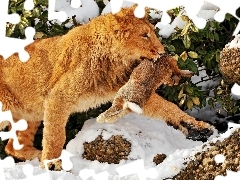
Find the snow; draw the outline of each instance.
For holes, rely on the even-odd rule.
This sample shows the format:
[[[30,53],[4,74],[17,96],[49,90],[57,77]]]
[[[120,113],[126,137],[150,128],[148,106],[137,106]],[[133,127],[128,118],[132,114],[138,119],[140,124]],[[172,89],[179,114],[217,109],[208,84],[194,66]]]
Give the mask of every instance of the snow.
[[[172,33],[176,32],[175,29],[177,26],[179,29],[183,29],[186,24],[186,21],[183,21],[181,17],[181,15],[188,15],[186,11],[183,9],[184,10],[180,11],[179,15],[174,19],[172,23],[168,24],[163,24],[162,22],[158,22],[155,27],[159,28],[160,29],[159,34],[160,35],[165,38],[169,38]],[[202,18],[208,21],[213,21],[214,19],[214,17],[217,12],[217,7],[207,2],[204,2],[204,3],[197,15],[200,18]],[[149,15],[152,17],[155,17],[155,14],[153,13]]]
[[[236,82],[231,89],[231,93],[233,97],[233,98],[238,99],[240,99],[240,87]]]
[[[93,0],[81,0],[81,6],[77,8],[73,8],[71,5],[70,0],[58,0],[57,4],[56,2],[55,10],[60,11],[64,11],[67,13],[68,17],[72,17],[72,16],[76,15],[76,21],[79,23],[86,23],[91,19],[99,15],[99,8],[95,1]],[[75,2],[74,5],[76,5]]]
[[[69,158],[73,164],[73,168],[69,172],[63,171],[58,172],[52,171],[47,171],[40,168],[38,159],[35,160],[18,163],[13,167],[4,169],[5,180],[22,179],[26,178],[26,173],[30,177],[50,177],[53,179],[59,179],[66,180],[71,179],[75,180],[86,179],[92,175],[97,179],[107,179],[99,177],[108,177],[109,180],[117,180],[121,176],[125,179],[137,179],[139,173],[144,171],[147,176],[147,172],[156,173],[152,179],[158,180],[171,177],[180,172],[184,167],[183,163],[190,160],[193,155],[198,152],[203,150],[202,145],[207,144],[200,141],[194,141],[186,139],[185,135],[181,132],[167,125],[164,121],[151,119],[137,114],[129,114],[113,124],[101,123],[97,123],[95,118],[86,121],[81,131],[67,145],[66,150],[73,155]],[[132,160],[123,160],[118,164],[101,163],[97,161],[91,161],[82,158],[83,148],[83,143],[93,141],[100,133],[106,141],[108,139],[113,135],[121,135],[132,143],[132,149],[128,159]],[[240,125],[229,123],[229,129],[226,133],[219,135],[215,132],[208,140],[214,142],[218,140],[222,140],[230,135],[235,129],[240,127]],[[156,166],[152,161],[155,154],[165,153],[168,157],[160,164]],[[129,172],[123,171],[129,176],[123,176],[122,171],[127,168]],[[27,168],[30,171],[26,171]]]
[[[135,103],[127,101],[125,104],[124,102],[123,109],[128,108],[132,110],[134,112],[140,114],[144,113],[143,112],[141,107]]]
[[[225,156],[221,154],[217,154],[214,158],[215,162],[218,163],[223,163],[225,160]]]
[[[111,2],[109,2],[105,7],[102,12],[102,14],[104,14],[112,12],[111,5],[112,7]],[[121,8],[122,7],[129,7],[133,5],[135,3],[127,1],[123,1]]]
[[[178,13],[180,14],[175,18],[171,24],[169,24],[165,25],[160,22],[157,23],[155,27],[159,28],[160,29],[159,34],[160,35],[165,38],[168,38],[172,33],[176,32],[175,29],[177,26],[179,29],[183,29],[186,23],[186,21],[183,21],[181,17],[182,13]]]
[[[237,34],[231,42],[226,45],[226,47],[230,49],[231,48],[240,48],[240,34]]]

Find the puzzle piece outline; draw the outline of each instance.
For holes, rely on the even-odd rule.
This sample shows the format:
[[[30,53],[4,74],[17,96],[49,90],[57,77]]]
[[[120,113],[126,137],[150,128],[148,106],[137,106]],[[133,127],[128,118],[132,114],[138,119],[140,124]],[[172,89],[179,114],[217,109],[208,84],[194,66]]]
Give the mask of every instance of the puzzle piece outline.
[[[19,57],[22,62],[26,62],[29,58],[29,54],[24,50],[25,46],[26,46],[33,42],[33,37],[35,34],[35,30],[33,27],[29,27],[25,29],[25,31],[26,39],[20,39],[8,37],[6,37],[6,26],[7,22],[11,22],[11,23],[15,24],[19,23],[20,19],[20,16],[17,14],[8,14],[8,6],[9,0],[5,0],[0,2],[0,18],[1,16],[0,23],[0,55],[2,55],[4,59],[6,59],[13,54],[17,52],[19,55]],[[14,44],[15,46],[12,45]]]
[[[9,156],[7,157],[6,158],[2,160],[1,158],[0,161],[0,174],[1,180],[5,180],[4,169],[5,168],[10,168],[15,166],[15,162],[13,158],[14,157]]]
[[[202,0],[196,1],[194,2],[194,6],[192,6],[192,1],[190,0],[181,0],[177,1],[177,4],[175,0],[164,1],[164,2],[160,0],[156,2],[157,1],[151,0],[146,1],[142,0],[127,0],[127,1],[139,4],[136,8],[134,13],[136,17],[142,18],[145,15],[144,8],[147,7],[155,9],[162,11],[162,17],[160,22],[164,25],[170,24],[170,20],[171,20],[170,16],[169,16],[166,11],[179,6],[183,6],[189,17],[193,22],[199,29],[203,29],[205,26],[207,22],[207,20],[197,16],[198,13],[204,3],[204,2],[208,2],[219,7],[221,9],[215,14],[214,18],[216,21],[221,22],[223,21],[225,16],[227,13],[231,14],[236,18],[239,20],[239,22],[233,34],[234,35],[238,34],[240,30],[240,18],[236,15],[236,10],[240,5],[236,5],[236,1],[232,0],[226,2],[225,1],[226,5],[222,5],[222,1],[212,0]],[[112,13],[117,13],[120,9],[122,5],[124,0],[112,0],[111,3]],[[227,6],[230,10],[224,10]],[[228,5],[232,3],[235,6],[230,6]],[[235,10],[235,12],[232,11]]]
[[[63,149],[61,153],[60,157],[54,159],[48,160],[44,160],[44,165],[47,172],[49,172],[48,165],[49,162],[53,162],[60,159],[61,161],[62,159],[62,169],[66,171],[70,171],[73,167],[73,163],[71,162],[70,157],[74,156],[69,152],[67,150]]]
[[[108,180],[109,175],[110,175],[107,171],[103,171],[99,173],[95,173],[95,170],[91,169],[83,169],[79,171],[79,177],[80,177],[84,180],[86,180],[90,178],[91,177],[95,180]]]
[[[22,169],[24,174],[25,174],[26,178],[22,179],[19,180],[41,180],[45,179],[43,180],[50,180],[51,178],[48,170],[47,172],[36,175],[33,175],[34,169],[34,167],[30,164],[25,164]]]
[[[11,124],[11,130],[7,132],[0,132],[0,136],[2,140],[5,140],[11,138],[13,139],[13,145],[14,149],[18,150],[22,148],[24,146],[19,143],[18,138],[16,132],[17,131],[21,131],[26,130],[28,126],[26,120],[22,119],[17,121],[18,122],[14,122],[13,119],[11,111],[2,111],[2,102],[0,102],[0,124],[3,121],[9,121]]]

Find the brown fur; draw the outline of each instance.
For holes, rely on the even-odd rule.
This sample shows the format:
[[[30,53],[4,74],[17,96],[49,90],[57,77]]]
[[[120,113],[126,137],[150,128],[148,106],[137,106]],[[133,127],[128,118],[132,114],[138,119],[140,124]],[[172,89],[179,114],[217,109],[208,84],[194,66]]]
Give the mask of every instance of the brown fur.
[[[119,89],[114,99],[111,107],[103,113],[98,116],[97,119],[98,122],[107,122],[112,123],[116,121],[120,118],[129,113],[133,111],[137,113],[142,113],[142,108],[146,102],[147,102],[151,95],[160,85],[165,84],[170,86],[177,85],[182,77],[190,77],[194,74],[190,71],[184,71],[179,69],[177,65],[176,60],[170,56],[163,55],[155,61],[150,60],[146,59],[141,62],[133,71],[127,83]],[[137,112],[130,106],[135,106]]]
[[[74,28],[65,35],[36,41],[25,48],[30,55],[30,59],[25,63],[20,62],[17,54],[12,55],[6,61],[0,56],[0,100],[3,104],[3,110],[11,110],[15,120],[26,119],[29,126],[27,130],[17,134],[21,142],[25,145],[23,149],[17,151],[12,148],[12,140],[10,140],[6,147],[6,153],[22,160],[31,159],[38,157],[42,160],[56,158],[60,156],[65,140],[65,128],[68,118],[71,113],[85,111],[108,101],[112,101],[119,88],[127,82],[132,71],[144,58],[156,60],[160,54],[164,52],[164,48],[154,33],[154,28],[145,17],[141,19],[136,18],[133,13],[135,7],[122,9],[119,13],[114,15],[110,13],[91,20],[88,24]],[[144,114],[150,117],[172,120],[177,122],[182,120],[196,123],[195,119],[185,114],[177,107],[166,101],[170,106],[159,109],[162,104],[165,100],[153,93],[143,108]],[[44,123],[43,138],[42,144],[43,148],[42,153],[34,148],[32,143],[39,124],[42,119]],[[198,128],[205,128],[210,125],[202,123]],[[170,112],[168,108],[174,108]],[[174,115],[170,114],[174,111]]]

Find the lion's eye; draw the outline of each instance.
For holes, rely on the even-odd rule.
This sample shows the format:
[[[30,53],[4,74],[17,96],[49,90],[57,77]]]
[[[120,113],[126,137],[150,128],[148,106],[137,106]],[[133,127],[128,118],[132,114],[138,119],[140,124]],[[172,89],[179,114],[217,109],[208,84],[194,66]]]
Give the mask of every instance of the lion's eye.
[[[143,35],[142,33],[142,37],[146,38],[150,38],[149,37],[148,33],[144,33]]]

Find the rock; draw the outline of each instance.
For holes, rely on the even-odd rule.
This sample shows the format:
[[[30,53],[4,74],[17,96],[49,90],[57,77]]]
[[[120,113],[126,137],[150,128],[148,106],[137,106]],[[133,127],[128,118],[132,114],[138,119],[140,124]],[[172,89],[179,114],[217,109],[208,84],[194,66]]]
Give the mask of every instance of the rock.
[[[233,48],[225,47],[221,52],[219,65],[219,69],[224,79],[227,83],[236,83],[240,84],[240,48],[235,47]]]
[[[128,156],[131,151],[131,143],[125,139],[121,136],[119,135],[113,136],[112,135],[110,139],[106,140],[103,139],[102,135],[99,135],[94,141],[87,143],[89,142],[84,142],[84,152],[82,155],[82,157],[92,161],[96,160],[100,162],[106,162],[110,164],[112,163],[117,164],[119,164],[120,160],[127,160]]]
[[[186,168],[181,171],[181,172],[172,179],[176,180],[192,180],[190,179],[213,180],[218,175],[226,176],[226,170],[235,171],[235,172],[240,171],[240,139],[239,137],[240,129],[237,129],[232,135],[222,141],[218,141],[215,143],[211,143],[209,148],[205,151],[195,154],[195,159],[188,162]],[[222,163],[216,163],[214,159],[215,155],[218,155],[216,154],[221,154],[225,156],[225,161]]]
[[[155,157],[154,155],[153,162],[157,165],[163,162],[166,157],[167,157],[166,154],[157,154]]]

